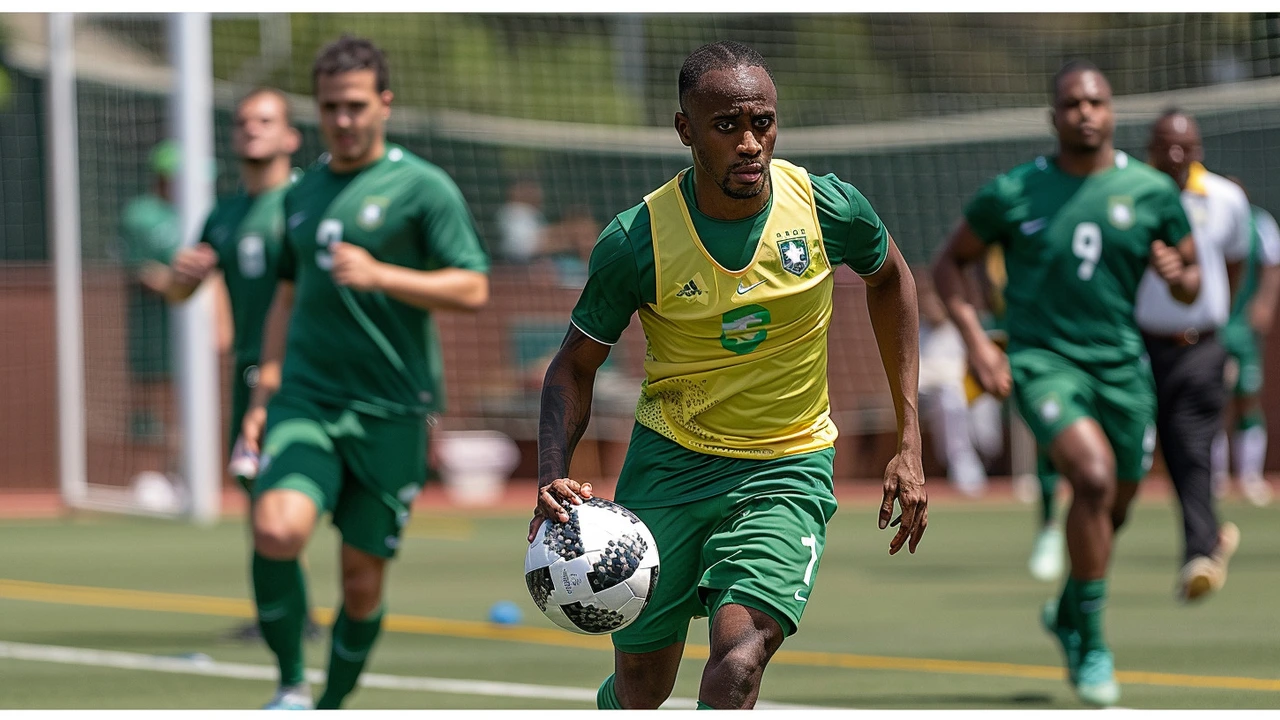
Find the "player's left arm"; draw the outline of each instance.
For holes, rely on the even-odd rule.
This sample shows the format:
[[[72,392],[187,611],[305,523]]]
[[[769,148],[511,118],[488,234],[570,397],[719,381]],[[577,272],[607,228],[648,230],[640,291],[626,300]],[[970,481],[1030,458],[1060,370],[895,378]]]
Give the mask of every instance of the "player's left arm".
[[[1169,287],[1171,296],[1178,301],[1188,305],[1196,301],[1202,280],[1196,254],[1194,238],[1189,234],[1173,247],[1161,240],[1152,241],[1150,264]]]
[[[335,283],[361,291],[380,291],[408,305],[431,310],[477,311],[487,304],[489,293],[488,277],[485,273],[461,268],[444,268],[437,270],[420,270],[377,261],[362,247],[346,243],[336,243],[331,252],[333,257],[332,275]]]
[[[488,259],[481,245],[465,200],[455,184],[442,171],[428,176],[423,189],[424,204],[420,227],[429,267],[440,268],[428,270],[395,265],[376,260],[364,248],[346,243],[337,243],[331,250],[333,261],[331,274],[335,283],[363,291],[380,291],[403,303],[428,310],[477,311],[487,304],[489,296]]]
[[[880,529],[889,526],[895,498],[901,507],[900,528],[890,544],[890,554],[895,554],[909,540],[908,549],[913,554],[927,526],[927,493],[925,489],[918,410],[919,343],[916,286],[908,265],[890,235],[887,240],[887,256],[878,270],[864,277],[869,315],[883,365],[887,375],[894,404],[898,431],[898,452],[885,470],[884,497],[879,516]]]
[[[1175,185],[1161,178],[1162,188],[1148,197],[1158,217],[1158,224],[1154,231],[1155,239],[1150,244],[1149,264],[1168,286],[1172,297],[1181,303],[1190,304],[1198,297],[1201,281],[1201,274],[1197,259],[1196,244],[1191,232],[1191,226],[1181,202],[1180,192]]]

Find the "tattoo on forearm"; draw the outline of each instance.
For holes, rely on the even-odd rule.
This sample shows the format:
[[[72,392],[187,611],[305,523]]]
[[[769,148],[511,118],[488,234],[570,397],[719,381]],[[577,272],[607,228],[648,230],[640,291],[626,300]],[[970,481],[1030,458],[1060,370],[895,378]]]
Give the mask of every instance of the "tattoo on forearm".
[[[572,363],[561,359],[571,356],[575,339],[571,336],[549,367],[542,391],[539,424],[539,468],[540,486],[555,479],[567,476],[573,452],[589,424],[595,373],[575,369]]]

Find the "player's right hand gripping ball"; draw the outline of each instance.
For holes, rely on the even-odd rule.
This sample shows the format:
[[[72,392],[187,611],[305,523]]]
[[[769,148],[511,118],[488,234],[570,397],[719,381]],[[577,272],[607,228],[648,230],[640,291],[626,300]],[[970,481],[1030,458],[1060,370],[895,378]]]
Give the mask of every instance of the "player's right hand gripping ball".
[[[535,604],[556,624],[570,631],[592,635],[609,634],[626,626],[637,618],[652,596],[659,574],[658,549],[651,533],[634,513],[615,503],[598,498],[592,498],[579,505],[565,504],[570,521],[563,523],[550,519],[543,522],[528,550],[524,566],[526,583]]]

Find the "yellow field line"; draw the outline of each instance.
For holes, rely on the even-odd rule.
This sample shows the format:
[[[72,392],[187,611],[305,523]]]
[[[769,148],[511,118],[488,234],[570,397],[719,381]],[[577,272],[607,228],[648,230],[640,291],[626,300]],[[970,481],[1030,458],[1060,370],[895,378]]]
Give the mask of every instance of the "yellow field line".
[[[0,599],[18,600],[87,606],[244,618],[253,617],[254,611],[249,601],[244,599],[54,584],[0,579]],[[779,650],[770,664],[930,673],[1061,680],[1065,671],[1060,667],[988,662],[863,655],[827,652]],[[605,651],[613,648],[607,638],[575,635],[556,629],[501,626],[483,622],[391,614],[386,617],[385,628],[391,632],[519,642]],[[1194,675],[1118,670],[1115,678],[1121,683],[1173,687],[1280,692],[1280,679]],[[688,645],[685,656],[692,659],[706,659],[709,649],[704,645]],[[328,624],[332,617],[332,609],[315,608],[317,622]]]

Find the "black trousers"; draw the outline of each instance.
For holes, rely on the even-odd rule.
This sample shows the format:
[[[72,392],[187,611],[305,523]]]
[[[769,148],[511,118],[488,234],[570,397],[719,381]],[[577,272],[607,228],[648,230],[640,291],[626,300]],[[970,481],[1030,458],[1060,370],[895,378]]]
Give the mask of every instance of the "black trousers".
[[[1218,527],[1210,481],[1210,447],[1214,437],[1220,428],[1227,394],[1223,378],[1226,353],[1215,334],[1202,335],[1197,343],[1188,345],[1168,338],[1143,334],[1151,361],[1157,392],[1157,428],[1162,451],[1181,506],[1185,539],[1184,562],[1194,557],[1211,555],[1218,545]]]

